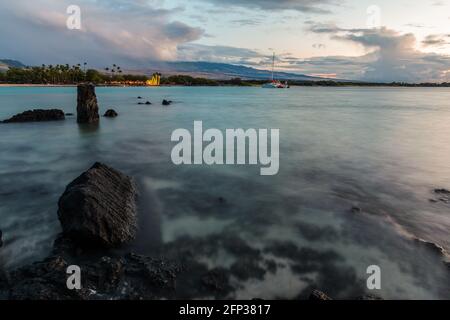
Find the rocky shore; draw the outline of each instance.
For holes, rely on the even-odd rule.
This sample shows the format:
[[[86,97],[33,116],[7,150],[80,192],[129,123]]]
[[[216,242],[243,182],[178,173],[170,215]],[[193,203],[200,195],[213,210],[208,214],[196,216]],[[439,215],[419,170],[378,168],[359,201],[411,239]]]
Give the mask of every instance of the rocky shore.
[[[55,240],[51,254],[43,260],[8,272],[0,271],[0,299],[27,300],[74,300],[121,299],[132,300],[198,298],[227,298],[234,290],[229,281],[231,276],[242,281],[254,278],[262,279],[266,271],[261,266],[259,262],[263,263],[269,272],[275,272],[279,266],[274,261],[262,259],[261,251],[250,247],[239,239],[224,236],[206,240],[210,245],[205,248],[191,239],[182,239],[166,247],[160,256],[146,256],[130,252],[126,248],[128,243],[136,237],[138,222],[136,210],[136,200],[138,196],[133,179],[102,163],[95,163],[92,167],[69,184],[59,200],[58,207],[58,215],[63,231]],[[196,260],[194,249],[213,250],[222,245],[228,250],[245,254],[246,259],[236,262],[230,269],[218,268],[210,269]],[[81,290],[69,290],[67,284],[68,266],[80,266],[81,274]],[[276,254],[311,256],[308,252],[300,251],[291,246],[286,245],[269,249]],[[314,289],[309,297],[310,300],[330,300],[329,295]],[[380,299],[376,297],[363,296],[357,299]],[[308,263],[300,268],[311,267]],[[308,295],[299,298],[308,300]]]

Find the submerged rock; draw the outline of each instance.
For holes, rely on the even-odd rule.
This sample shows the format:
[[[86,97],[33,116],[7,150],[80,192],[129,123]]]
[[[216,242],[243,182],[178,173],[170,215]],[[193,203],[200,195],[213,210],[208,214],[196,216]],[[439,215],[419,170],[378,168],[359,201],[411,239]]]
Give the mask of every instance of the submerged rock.
[[[63,111],[58,109],[51,109],[47,110],[41,109],[37,109],[33,110],[29,110],[22,113],[16,115],[9,119],[2,121],[5,123],[10,123],[31,122],[52,121],[63,120],[65,119],[65,115]]]
[[[106,111],[104,115],[104,117],[117,117],[118,115],[118,114],[115,110],[111,109],[110,109]]]
[[[77,123],[97,123],[99,120],[98,106],[97,99],[95,92],[95,86],[92,84],[83,84],[78,86],[77,109]]]
[[[357,213],[361,213],[362,211],[362,209],[360,207],[354,206],[350,209],[351,212],[356,214]]]
[[[310,295],[309,298],[309,300],[315,301],[319,301],[332,300],[328,295],[323,292],[319,290],[313,290]]]
[[[435,189],[434,192],[434,194],[439,198],[435,199],[430,199],[430,202],[434,202],[434,203],[438,202],[442,202],[448,204],[450,204],[450,191],[446,189]]]
[[[173,103],[171,102],[173,101],[169,100],[164,99],[162,102],[162,105],[167,106],[171,105]]]
[[[58,216],[65,236],[69,237],[79,244],[92,246],[96,244],[106,247],[117,247],[135,238],[137,227],[137,218],[135,201],[136,195],[136,190],[131,178],[101,163],[95,163],[94,166],[70,183],[59,200]]]

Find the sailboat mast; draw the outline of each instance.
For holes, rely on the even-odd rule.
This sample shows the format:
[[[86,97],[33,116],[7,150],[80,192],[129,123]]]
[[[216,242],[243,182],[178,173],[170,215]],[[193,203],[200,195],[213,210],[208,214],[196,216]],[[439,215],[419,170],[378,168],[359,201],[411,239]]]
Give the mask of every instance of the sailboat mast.
[[[275,52],[273,53],[272,68],[272,81],[274,81],[274,72],[275,58]]]

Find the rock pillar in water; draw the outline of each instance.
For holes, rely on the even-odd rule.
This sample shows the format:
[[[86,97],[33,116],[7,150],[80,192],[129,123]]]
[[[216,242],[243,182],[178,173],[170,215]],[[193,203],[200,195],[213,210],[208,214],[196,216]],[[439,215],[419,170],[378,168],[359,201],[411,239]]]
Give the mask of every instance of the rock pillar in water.
[[[78,91],[77,104],[77,123],[99,123],[99,115],[98,111],[99,111],[96,94],[95,93],[95,86],[92,84],[83,84],[78,86],[77,93]]]

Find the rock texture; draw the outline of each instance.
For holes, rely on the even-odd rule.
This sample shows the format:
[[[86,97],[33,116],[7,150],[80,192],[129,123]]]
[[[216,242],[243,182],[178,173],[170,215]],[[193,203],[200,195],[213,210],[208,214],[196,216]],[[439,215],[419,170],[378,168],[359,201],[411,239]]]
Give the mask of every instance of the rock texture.
[[[118,115],[118,114],[115,110],[111,109],[110,109],[106,111],[104,115],[104,117],[117,117]]]
[[[52,121],[61,120],[65,120],[65,115],[63,111],[58,109],[51,109],[47,110],[41,109],[37,109],[33,110],[29,110],[22,113],[16,115],[9,119],[2,121],[5,123],[10,123],[31,122]]]
[[[308,300],[317,301],[332,300],[332,298],[331,298],[323,292],[319,290],[313,290],[310,295]]]
[[[68,185],[59,202],[58,216],[61,223],[64,234],[82,246],[86,244],[90,247],[97,245],[108,247],[117,247],[135,238],[137,227],[137,218],[135,202],[136,190],[131,178],[101,163],[95,163],[93,167],[81,175]]]
[[[99,115],[98,111],[99,111],[96,94],[95,93],[95,86],[92,84],[83,84],[78,86],[77,111],[77,123],[97,123],[99,120]]]

